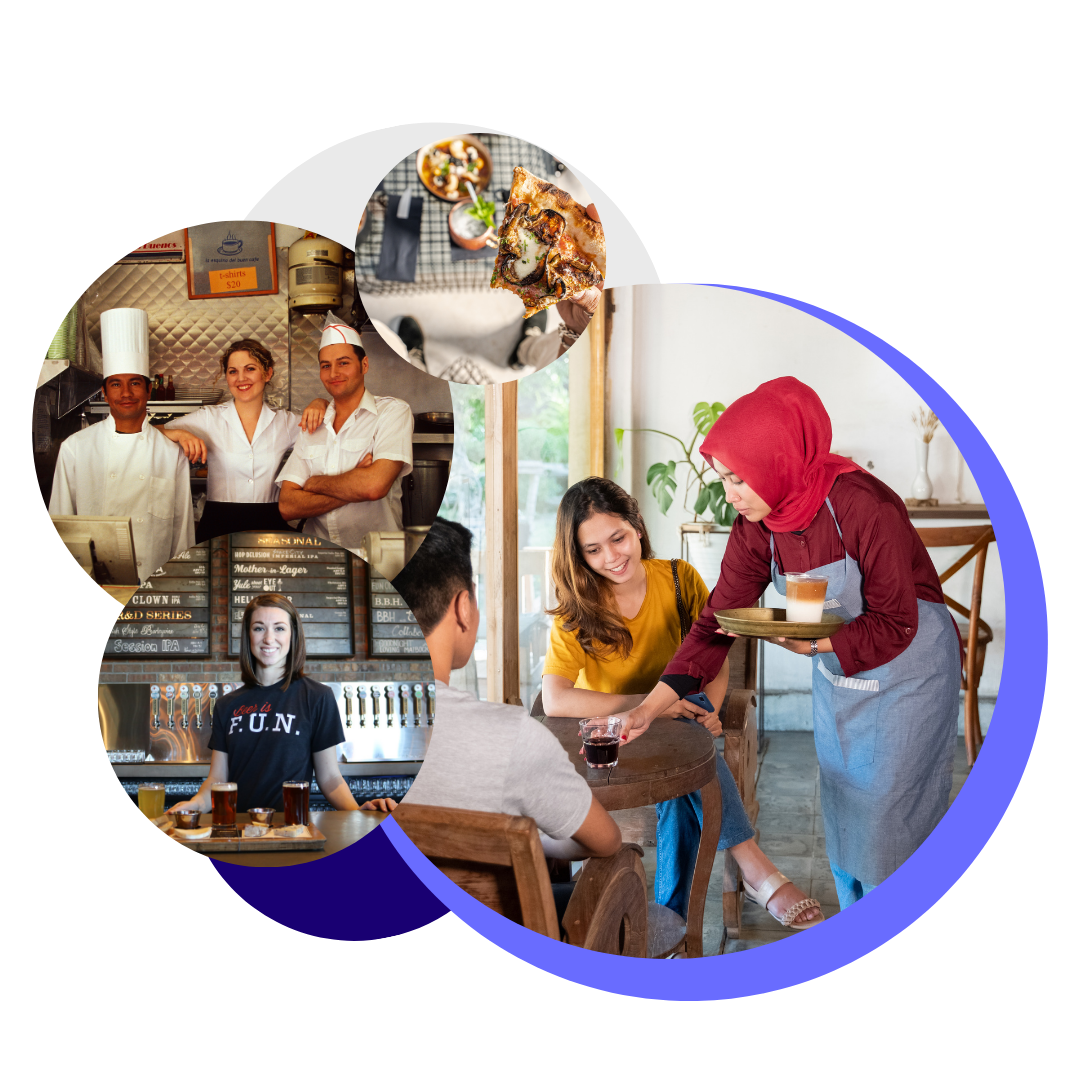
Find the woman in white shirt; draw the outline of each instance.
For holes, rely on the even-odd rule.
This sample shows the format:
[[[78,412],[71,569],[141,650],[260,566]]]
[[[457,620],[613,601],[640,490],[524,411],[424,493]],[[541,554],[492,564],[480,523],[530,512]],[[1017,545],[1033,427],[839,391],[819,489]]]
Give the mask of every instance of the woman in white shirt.
[[[220,362],[233,400],[222,404],[204,407],[159,427],[164,435],[179,445],[191,462],[206,461],[208,466],[206,506],[196,529],[196,542],[237,531],[289,529],[278,512],[278,486],[274,480],[285,454],[292,448],[301,429],[312,432],[319,427],[328,402],[317,398],[306,407],[301,418],[288,411],[272,409],[264,400],[264,392],[274,373],[273,355],[259,342],[247,338],[229,345]]]

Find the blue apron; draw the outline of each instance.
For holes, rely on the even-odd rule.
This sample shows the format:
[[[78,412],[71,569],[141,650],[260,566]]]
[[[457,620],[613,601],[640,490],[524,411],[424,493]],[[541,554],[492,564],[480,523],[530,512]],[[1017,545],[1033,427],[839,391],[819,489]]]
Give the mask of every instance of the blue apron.
[[[905,650],[887,664],[846,678],[834,653],[824,653],[813,659],[812,697],[815,745],[820,767],[820,794],[829,863],[869,886],[876,886],[906,860],[927,837],[947,810],[958,724],[961,665],[957,632],[945,605],[918,599],[918,632]],[[861,570],[845,549],[845,558],[809,571],[828,578],[825,610],[849,621],[864,613]],[[787,584],[776,565],[773,537],[769,535],[773,584],[784,596]],[[843,537],[830,500],[825,502],[842,541]]]

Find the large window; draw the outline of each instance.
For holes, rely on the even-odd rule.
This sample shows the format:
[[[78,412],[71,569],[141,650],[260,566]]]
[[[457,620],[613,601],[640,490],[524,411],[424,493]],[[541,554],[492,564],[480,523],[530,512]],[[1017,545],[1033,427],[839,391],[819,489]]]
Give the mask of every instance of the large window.
[[[476,648],[469,666],[453,676],[453,685],[474,692],[482,700],[519,702],[529,709],[539,693],[552,619],[546,612],[557,605],[550,573],[558,506],[570,482],[604,470],[606,354],[593,337],[593,325],[563,357],[515,383],[482,387],[451,383],[455,417],[455,443],[450,479],[441,509],[442,517],[462,523],[473,532],[473,562],[482,617]]]
[[[557,508],[567,488],[569,449],[569,364],[563,358],[519,382],[517,409],[518,498],[517,537],[518,563],[519,697],[529,708],[539,691],[551,620],[545,611],[555,605],[550,572]],[[455,677],[455,684],[475,692],[481,700],[487,696],[487,633],[485,573],[485,411],[483,387],[451,384],[455,416],[455,445],[450,478],[440,515],[465,525],[473,532],[473,562],[482,617],[472,664]]]
[[[472,558],[481,615],[477,644],[472,659],[467,667],[452,677],[453,685],[474,692],[480,700],[486,699],[486,601],[484,583],[484,553],[486,549],[485,520],[485,420],[484,387],[451,382],[450,387],[454,407],[455,429],[454,447],[449,481],[440,510],[442,518],[459,522],[471,530],[473,535]]]
[[[521,701],[529,708],[540,689],[542,671],[552,619],[545,611],[555,606],[550,570],[557,507],[568,485],[569,438],[569,361],[564,357],[520,381],[518,389],[518,475],[519,672]]]

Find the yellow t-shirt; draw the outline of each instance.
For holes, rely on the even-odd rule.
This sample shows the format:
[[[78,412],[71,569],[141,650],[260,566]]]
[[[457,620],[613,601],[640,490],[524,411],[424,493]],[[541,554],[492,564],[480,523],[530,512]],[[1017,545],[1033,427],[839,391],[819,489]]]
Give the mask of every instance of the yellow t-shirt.
[[[561,676],[573,681],[575,688],[618,694],[642,694],[651,691],[681,643],[681,632],[670,560],[654,559],[642,562],[646,573],[646,596],[635,618],[623,620],[634,642],[631,651],[625,659],[613,652],[604,661],[586,654],[575,635],[566,631],[558,618],[552,628],[543,673]],[[690,564],[677,559],[678,574],[684,603],[692,619],[697,619],[710,594],[699,574]]]

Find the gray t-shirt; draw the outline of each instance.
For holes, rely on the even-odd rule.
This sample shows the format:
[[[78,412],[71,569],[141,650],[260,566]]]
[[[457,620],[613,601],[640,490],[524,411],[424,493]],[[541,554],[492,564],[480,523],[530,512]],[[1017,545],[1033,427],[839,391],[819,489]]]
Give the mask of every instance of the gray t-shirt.
[[[430,744],[422,768],[403,800],[421,804],[532,817],[541,832],[554,839],[567,839],[579,830],[591,807],[592,794],[585,780],[579,775],[555,736],[521,707],[478,701],[470,694],[438,682],[436,696],[436,717]]]

